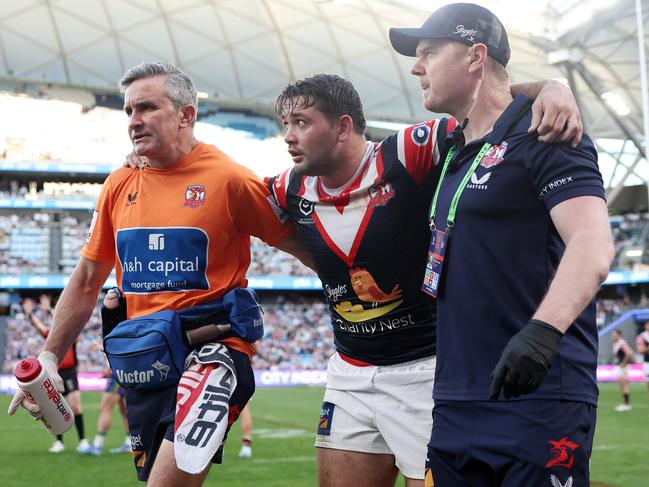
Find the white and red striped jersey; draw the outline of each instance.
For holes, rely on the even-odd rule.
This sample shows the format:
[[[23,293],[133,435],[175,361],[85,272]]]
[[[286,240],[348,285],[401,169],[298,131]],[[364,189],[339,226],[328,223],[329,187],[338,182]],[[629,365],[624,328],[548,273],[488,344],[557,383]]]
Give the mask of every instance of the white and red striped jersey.
[[[621,364],[624,360],[628,356],[632,357],[633,351],[629,345],[624,338],[620,338],[612,343],[614,359],[615,364]]]
[[[430,236],[428,225],[428,211],[440,170],[438,142],[442,142],[456,125],[454,120],[442,119],[411,126],[378,143],[368,142],[364,156],[355,174],[344,186],[334,189],[326,188],[319,177],[299,175],[293,168],[267,181],[277,205],[290,215],[305,238],[327,297],[334,330],[335,344],[339,352],[353,359],[378,365],[399,363],[435,354],[436,339],[434,303],[420,290]]]

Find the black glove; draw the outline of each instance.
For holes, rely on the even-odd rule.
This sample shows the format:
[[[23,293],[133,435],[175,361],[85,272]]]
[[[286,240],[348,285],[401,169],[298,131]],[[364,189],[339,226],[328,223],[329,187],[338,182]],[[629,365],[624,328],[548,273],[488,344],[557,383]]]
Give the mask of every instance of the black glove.
[[[540,320],[532,319],[526,326],[510,339],[491,375],[491,382],[489,394],[490,400],[498,400],[502,388],[505,399],[533,392],[539,388],[559,347],[560,340],[563,335],[558,329]]]
[[[118,324],[126,319],[126,302],[125,298],[118,288],[111,288],[104,299],[100,311],[102,322],[102,333],[104,337],[114,329]],[[105,305],[109,302],[110,308]]]

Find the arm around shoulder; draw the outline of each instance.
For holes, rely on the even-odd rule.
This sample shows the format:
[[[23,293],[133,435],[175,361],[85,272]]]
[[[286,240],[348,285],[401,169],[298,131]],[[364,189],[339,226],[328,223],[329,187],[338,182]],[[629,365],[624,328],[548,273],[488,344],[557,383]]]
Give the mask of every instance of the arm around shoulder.
[[[544,142],[569,142],[572,147],[576,147],[581,140],[583,133],[583,125],[578,104],[570,88],[554,79],[535,82],[521,83],[509,86],[513,96],[522,94],[535,101],[532,106],[532,120],[528,132],[539,132],[538,140]]]
[[[302,235],[299,231],[296,231],[280,243],[276,245],[276,248],[292,255],[302,262],[306,266],[315,271],[315,265],[311,255],[307,248],[306,244]]]

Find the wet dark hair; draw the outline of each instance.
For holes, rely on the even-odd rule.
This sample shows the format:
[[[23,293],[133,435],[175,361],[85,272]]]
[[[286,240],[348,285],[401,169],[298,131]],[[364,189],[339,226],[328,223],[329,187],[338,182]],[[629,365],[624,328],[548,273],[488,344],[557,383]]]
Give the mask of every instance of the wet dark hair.
[[[299,106],[306,108],[313,106],[322,113],[332,122],[345,114],[352,117],[355,133],[364,134],[366,123],[363,113],[362,104],[358,93],[351,82],[336,75],[320,74],[298,81],[285,87],[276,100],[275,109],[277,116],[281,119],[283,115],[289,113]]]

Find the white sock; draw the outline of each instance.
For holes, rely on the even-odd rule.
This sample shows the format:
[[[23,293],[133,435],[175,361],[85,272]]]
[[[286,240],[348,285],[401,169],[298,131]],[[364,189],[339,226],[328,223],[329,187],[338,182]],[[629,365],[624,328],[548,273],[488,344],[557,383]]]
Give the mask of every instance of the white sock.
[[[131,447],[131,436],[127,434],[125,437],[124,444],[130,447]]]
[[[105,434],[99,433],[95,436],[93,443],[94,448],[102,448],[104,447],[105,439]]]

